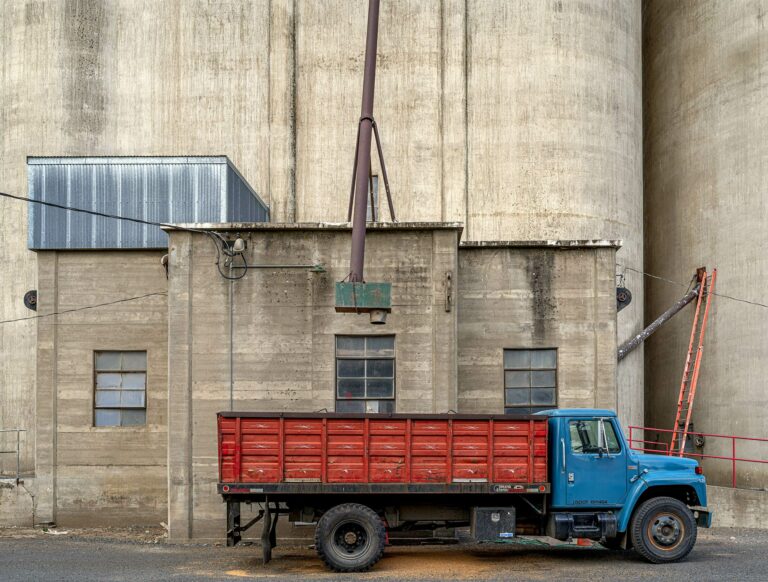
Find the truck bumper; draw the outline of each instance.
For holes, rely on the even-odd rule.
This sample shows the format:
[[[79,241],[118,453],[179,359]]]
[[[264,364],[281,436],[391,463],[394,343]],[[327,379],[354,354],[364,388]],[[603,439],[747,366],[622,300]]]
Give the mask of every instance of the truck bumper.
[[[712,523],[713,513],[707,510],[707,508],[697,507],[693,507],[692,509],[698,527],[710,528]]]

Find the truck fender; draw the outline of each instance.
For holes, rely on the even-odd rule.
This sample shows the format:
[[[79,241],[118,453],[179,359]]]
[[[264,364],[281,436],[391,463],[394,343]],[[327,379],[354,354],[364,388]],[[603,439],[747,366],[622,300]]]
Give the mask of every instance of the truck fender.
[[[668,488],[673,487],[690,487],[697,495],[702,505],[706,505],[706,490],[704,481],[701,477],[693,479],[688,475],[664,473],[657,477],[651,472],[640,477],[633,485],[630,489],[627,495],[626,500],[621,510],[618,514],[618,531],[623,532],[627,531],[631,517],[641,496],[649,489],[656,487],[664,487]]]
[[[628,493],[624,504],[617,517],[618,519],[618,523],[617,530],[621,533],[626,532],[629,524],[630,519],[640,497],[649,487],[648,483],[641,477],[633,484]]]

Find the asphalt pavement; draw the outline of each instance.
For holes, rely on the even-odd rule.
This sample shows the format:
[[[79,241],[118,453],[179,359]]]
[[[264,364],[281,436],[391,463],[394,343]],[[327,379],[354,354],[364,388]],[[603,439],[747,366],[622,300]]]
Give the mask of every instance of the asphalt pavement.
[[[388,547],[382,560],[368,573],[341,576],[327,571],[311,548],[305,545],[277,547],[271,564],[262,565],[259,547],[255,545],[230,548],[207,545],[172,545],[156,540],[111,536],[91,537],[70,534],[50,535],[36,531],[0,530],[0,579],[6,582],[29,581],[117,581],[305,580],[373,580],[380,582],[399,580],[599,580],[631,580],[768,581],[768,531],[717,529],[700,530],[699,543],[685,562],[666,565],[648,565],[632,552],[615,552],[595,547],[566,547],[445,545],[441,546]]]

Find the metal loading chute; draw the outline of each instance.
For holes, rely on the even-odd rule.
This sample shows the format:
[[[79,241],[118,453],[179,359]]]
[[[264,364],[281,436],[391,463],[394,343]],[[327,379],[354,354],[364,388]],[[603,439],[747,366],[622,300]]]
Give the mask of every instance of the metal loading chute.
[[[369,5],[361,113],[358,127],[348,219],[352,218],[352,239],[350,265],[350,271],[345,280],[336,284],[336,312],[371,313],[371,323],[385,323],[386,314],[391,311],[391,283],[366,283],[364,279],[365,246],[369,188],[371,199],[373,195],[371,167],[371,138],[375,136],[391,217],[394,222],[395,217],[378,130],[373,115],[378,32],[379,0],[370,0]],[[372,204],[372,218],[376,220],[375,208]]]
[[[618,348],[617,355],[618,362],[622,360],[631,352],[646,340],[662,326],[683,309],[687,305],[699,297],[699,293],[701,288],[703,275],[706,271],[702,268],[697,270],[697,274],[694,276],[696,283],[692,289],[644,329],[624,343]]]

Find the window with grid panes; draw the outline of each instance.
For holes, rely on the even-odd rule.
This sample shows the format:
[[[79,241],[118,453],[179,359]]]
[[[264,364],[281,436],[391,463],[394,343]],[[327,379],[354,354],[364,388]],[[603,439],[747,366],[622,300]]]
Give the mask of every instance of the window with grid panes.
[[[94,353],[95,371],[94,426],[137,426],[146,424],[146,389],[147,351],[98,351]]]
[[[532,413],[557,407],[557,349],[504,349],[504,391],[505,413]]]
[[[336,336],[336,412],[380,413],[395,412],[395,369],[394,336]]]

